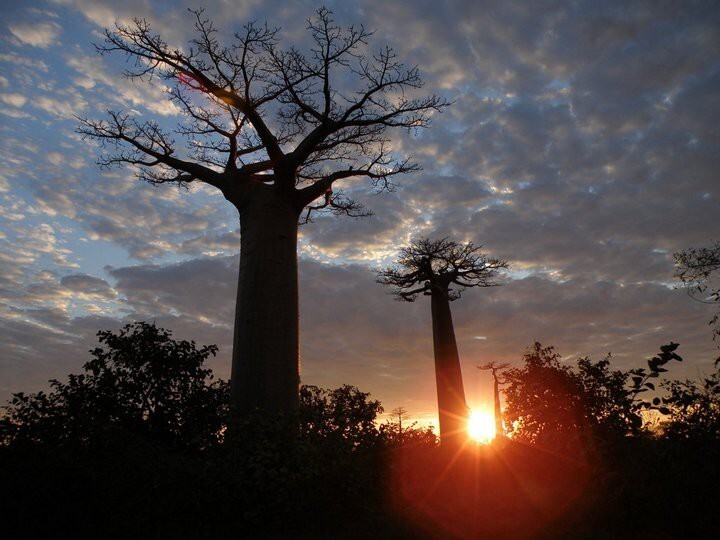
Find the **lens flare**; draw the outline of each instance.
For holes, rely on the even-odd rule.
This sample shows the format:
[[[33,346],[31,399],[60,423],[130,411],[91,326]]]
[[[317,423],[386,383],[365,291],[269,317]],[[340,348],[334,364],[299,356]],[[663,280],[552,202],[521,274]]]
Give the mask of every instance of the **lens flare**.
[[[475,410],[470,413],[468,421],[468,434],[470,438],[478,443],[486,444],[492,441],[496,437],[495,428],[495,424],[494,417],[486,411],[480,410]]]

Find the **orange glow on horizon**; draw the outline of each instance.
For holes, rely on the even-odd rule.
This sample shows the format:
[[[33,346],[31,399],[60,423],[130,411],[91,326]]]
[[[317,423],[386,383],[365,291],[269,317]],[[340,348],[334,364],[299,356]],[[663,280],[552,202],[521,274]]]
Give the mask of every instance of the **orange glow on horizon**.
[[[471,410],[468,421],[468,436],[474,441],[481,444],[488,444],[496,437],[495,428],[495,423],[494,416],[490,413],[484,410]]]

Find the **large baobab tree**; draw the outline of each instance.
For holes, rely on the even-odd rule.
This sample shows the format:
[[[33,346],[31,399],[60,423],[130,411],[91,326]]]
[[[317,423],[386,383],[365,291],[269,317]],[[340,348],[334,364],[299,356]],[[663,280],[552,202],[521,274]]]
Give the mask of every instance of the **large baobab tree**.
[[[441,443],[460,441],[464,437],[467,429],[468,408],[466,402],[458,351],[450,307],[450,302],[458,299],[465,288],[494,286],[498,284],[495,279],[500,269],[508,268],[508,262],[498,259],[490,258],[471,242],[466,244],[459,244],[446,238],[434,241],[423,238],[411,242],[410,246],[402,249],[395,265],[378,273],[378,282],[393,287],[393,293],[398,300],[412,302],[421,294],[430,296],[432,320],[435,368]]]
[[[499,386],[504,383],[499,374],[499,373],[508,368],[510,364],[508,363],[491,362],[476,367],[481,370],[490,370],[493,378],[494,415],[496,437],[503,437],[504,433],[501,407]]]
[[[186,116],[174,135],[186,139],[181,145],[154,120],[141,120],[124,112],[110,111],[104,120],[82,119],[79,132],[101,142],[106,149],[99,164],[136,167],[138,177],[153,184],[178,184],[203,183],[218,189],[240,214],[241,250],[231,378],[231,399],[235,410],[241,413],[255,409],[291,412],[297,407],[299,378],[298,339],[297,229],[300,221],[309,221],[314,211],[356,216],[365,214],[361,206],[344,194],[339,185],[364,177],[376,191],[391,189],[391,177],[419,170],[409,157],[393,153],[387,131],[427,127],[432,112],[440,110],[448,104],[436,95],[421,96],[422,82],[416,67],[405,67],[388,46],[373,54],[367,54],[369,32],[362,27],[338,27],[328,9],[319,9],[307,25],[312,44],[308,52],[280,46],[278,30],[249,22],[227,45],[221,44],[215,27],[202,10],[192,11],[197,36],[183,49],[169,45],[142,19],[107,31],[99,52],[124,54],[132,61],[126,75],[138,79],[161,78],[171,82],[169,98]]]

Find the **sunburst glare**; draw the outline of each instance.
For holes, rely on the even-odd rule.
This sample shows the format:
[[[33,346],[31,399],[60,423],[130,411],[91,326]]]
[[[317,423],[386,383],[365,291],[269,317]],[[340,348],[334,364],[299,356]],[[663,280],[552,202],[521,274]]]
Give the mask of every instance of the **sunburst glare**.
[[[474,441],[481,444],[486,444],[491,442],[496,436],[495,429],[495,423],[493,415],[484,410],[472,410],[468,420],[468,436]]]

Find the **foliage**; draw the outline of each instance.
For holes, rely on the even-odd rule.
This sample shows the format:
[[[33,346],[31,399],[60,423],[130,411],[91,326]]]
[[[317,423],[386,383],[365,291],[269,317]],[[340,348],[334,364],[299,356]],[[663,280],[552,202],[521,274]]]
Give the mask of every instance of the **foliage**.
[[[301,430],[304,436],[338,441],[353,447],[371,447],[378,443],[380,433],[376,425],[376,416],[384,411],[378,400],[369,400],[369,395],[350,385],[345,385],[333,390],[325,389],[305,384],[300,390],[300,406]]]
[[[407,410],[403,407],[398,407],[391,412],[392,416],[380,425],[379,430],[385,444],[391,447],[399,447],[420,446],[431,447],[437,444],[438,438],[432,425],[423,427],[419,426],[417,421],[409,422],[409,416]]]
[[[15,394],[2,422],[5,441],[24,441],[50,444],[91,443],[114,429],[135,434],[149,440],[179,447],[203,448],[218,442],[227,413],[228,389],[225,382],[212,382],[211,370],[203,367],[204,361],[218,350],[214,345],[197,348],[194,342],[172,340],[169,331],[143,321],[127,325],[117,333],[106,331],[97,332],[101,346],[90,351],[93,358],[83,366],[84,373],[69,375],[67,383],[50,380],[52,391],[28,395],[23,393]]]
[[[681,357],[675,352],[678,346],[674,343],[662,346],[660,353],[648,362],[649,371],[643,368],[626,371],[610,370],[610,356],[595,363],[588,358],[578,359],[576,368],[561,363],[559,354],[551,347],[544,348],[536,342],[524,355],[524,367],[507,370],[504,378],[507,385],[505,392],[506,405],[504,416],[509,434],[516,439],[563,451],[573,451],[581,444],[586,447],[593,439],[604,441],[621,438],[631,434],[638,434],[642,426],[642,410],[655,409],[665,412],[658,397],[651,402],[640,399],[639,394],[656,389],[651,379],[668,370],[662,366],[673,360],[680,361]]]
[[[82,375],[70,375],[68,384],[53,380],[51,392],[32,395],[17,394],[3,419],[4,445],[0,445],[0,482],[14,497],[3,507],[14,518],[4,526],[11,535],[38,536],[51,532],[59,536],[174,538],[227,536],[240,530],[285,537],[303,533],[311,537],[327,535],[342,523],[353,523],[359,535],[379,527],[396,532],[396,523],[386,515],[380,490],[385,466],[378,460],[390,443],[375,422],[383,407],[367,393],[347,384],[333,391],[310,386],[302,387],[299,419],[264,414],[246,415],[221,438],[228,416],[227,382],[209,383],[212,373],[201,365],[216,347],[196,348],[193,342],[171,340],[171,333],[146,322],[125,326],[119,333],[99,332],[101,347],[94,349]]]
[[[544,348],[537,342],[524,355],[524,367],[508,369],[504,375],[506,386],[504,391],[506,404],[504,418],[508,434],[518,440],[545,446],[556,447],[562,446],[576,433],[583,418],[580,408],[580,384],[570,367],[560,364],[560,355],[551,347]]]
[[[682,361],[682,358],[675,352],[680,344],[672,343],[661,346],[659,354],[647,361],[649,372],[644,368],[637,368],[631,369],[628,373],[632,379],[632,384],[630,389],[630,393],[634,402],[639,394],[652,390],[656,390],[655,384],[649,380],[657,378],[663,373],[668,371],[664,366],[672,360]],[[651,401],[640,401],[634,404],[637,409],[656,410],[663,414],[669,414],[668,408],[661,406],[661,398],[656,397]]]
[[[720,307],[720,286],[717,281],[720,276],[720,241],[709,247],[691,248],[674,254],[676,270],[675,275],[687,288],[689,294],[695,298],[701,295],[700,301],[710,303]],[[713,339],[717,339],[720,335],[720,308],[713,316],[708,324],[714,326]],[[720,356],[716,360],[716,365],[720,363]]]
[[[698,381],[687,380],[683,381],[676,380],[665,382],[661,385],[669,391],[669,395],[661,400],[669,417],[662,425],[662,433],[665,438],[685,440],[713,441],[720,442],[720,370]]]
[[[712,526],[720,459],[718,436],[720,371],[700,381],[662,383],[670,393],[655,406],[670,411],[662,438],[617,437],[604,454],[601,465],[588,471],[580,460],[569,460],[511,440],[486,447],[472,447],[450,457],[441,451],[431,430],[409,425],[406,410],[397,408],[388,422],[376,424],[382,406],[368,394],[348,385],[332,390],[303,386],[299,420],[263,414],[242,418],[232,434],[204,445],[184,444],[185,429],[216,436],[217,419],[227,412],[227,389],[204,403],[217,412],[206,416],[190,396],[197,392],[202,379],[208,392],[209,371],[200,366],[213,347],[196,350],[195,344],[170,340],[170,333],[141,322],[116,333],[100,332],[101,348],[95,349],[84,374],[70,377],[76,383],[58,384],[43,398],[26,396],[22,406],[10,405],[4,426],[12,428],[0,449],[0,483],[5,491],[3,531],[13,537],[65,536],[70,537],[215,538],[224,536],[271,537],[358,537],[418,538],[439,533],[426,516],[437,517],[467,533],[458,537],[514,537],[511,531],[538,531],[538,503],[552,526],[547,537],[591,538],[695,534]],[[525,413],[516,438],[531,440],[531,429],[538,428],[534,440],[554,442],[547,424],[549,417],[600,437],[638,432],[626,412],[638,414],[642,392],[676,356],[677,344],[665,345],[644,373],[611,371],[609,357],[597,363],[581,358],[574,367],[564,365],[553,348],[536,344],[525,354],[525,366],[507,372],[509,383]],[[673,491],[684,495],[667,499],[668,520],[656,521],[657,494]],[[147,422],[152,411],[175,411],[176,426]],[[155,378],[186,381],[171,387],[178,393],[155,389]],[[87,398],[99,409],[96,414],[77,404]],[[145,395],[154,408],[140,409],[138,395]],[[98,423],[78,420],[78,410]],[[188,417],[211,425],[183,422]]]
[[[480,251],[482,246],[476,246],[471,242],[459,244],[446,238],[434,241],[426,238],[420,238],[411,242],[410,246],[403,248],[394,266],[378,271],[378,283],[393,286],[393,293],[398,300],[413,302],[419,294],[429,295],[433,289],[446,295],[450,301],[459,298],[463,289],[471,287],[487,287],[497,285],[495,279],[499,270],[508,268],[508,262],[490,257]],[[460,288],[456,291],[451,290],[450,285]]]

